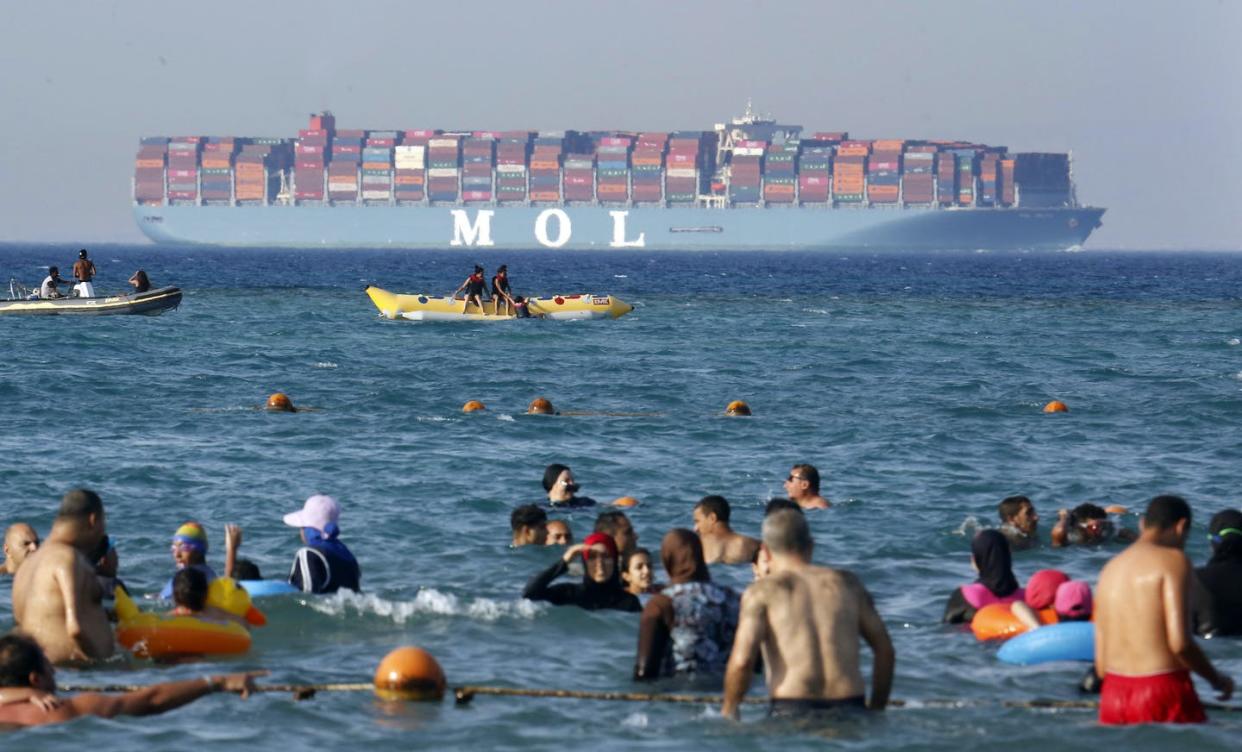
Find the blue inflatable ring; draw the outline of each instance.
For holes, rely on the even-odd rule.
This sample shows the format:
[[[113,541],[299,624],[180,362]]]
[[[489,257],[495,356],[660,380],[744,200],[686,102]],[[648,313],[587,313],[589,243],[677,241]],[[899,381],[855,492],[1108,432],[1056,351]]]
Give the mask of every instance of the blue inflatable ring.
[[[1028,665],[1057,661],[1094,661],[1094,624],[1090,622],[1066,622],[1045,626],[1016,636],[1002,645],[998,653],[998,658],[1006,663]]]
[[[278,580],[243,580],[238,582],[247,592],[253,598],[272,596],[302,592],[286,581]]]

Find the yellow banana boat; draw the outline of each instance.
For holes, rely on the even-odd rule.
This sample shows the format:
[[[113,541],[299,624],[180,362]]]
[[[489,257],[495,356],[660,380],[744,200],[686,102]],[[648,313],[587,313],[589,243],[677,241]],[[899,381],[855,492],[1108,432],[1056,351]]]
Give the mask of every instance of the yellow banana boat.
[[[501,312],[497,315],[494,301],[485,301],[482,311],[477,305],[447,296],[393,293],[374,286],[367,286],[366,292],[383,317],[390,319],[402,318],[419,321],[507,321],[518,317],[501,306]],[[617,318],[633,310],[632,306],[611,295],[578,294],[526,299],[531,316],[559,320]]]

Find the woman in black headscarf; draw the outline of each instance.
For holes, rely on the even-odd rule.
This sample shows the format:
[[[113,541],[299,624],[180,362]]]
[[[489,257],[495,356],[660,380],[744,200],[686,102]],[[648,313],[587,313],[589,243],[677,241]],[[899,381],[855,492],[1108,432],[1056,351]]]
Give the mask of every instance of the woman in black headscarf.
[[[611,536],[601,533],[594,533],[586,538],[582,544],[571,546],[553,565],[530,580],[523,591],[523,598],[549,602],[555,605],[575,605],[588,610],[612,609],[636,612],[642,609],[639,599],[625,589],[620,579],[617,547]],[[581,583],[569,583],[551,584],[555,579],[568,571],[568,562],[581,553],[585,562],[585,572]]]
[[[578,497],[577,492],[581,488],[576,482],[571,469],[563,464],[553,463],[546,467],[542,482],[542,486],[547,493],[548,505],[552,508],[572,508],[593,506],[597,503],[589,497]]]
[[[1242,636],[1242,511],[1228,509],[1217,513],[1210,521],[1209,534],[1213,555],[1206,565],[1197,569],[1191,589],[1191,612],[1196,632],[1201,635],[1222,636]]]
[[[970,623],[977,610],[990,603],[1009,603],[1024,598],[1024,593],[1012,571],[1011,553],[1007,539],[998,531],[989,529],[979,532],[971,542],[972,565],[980,575],[976,582],[957,588],[948,600],[942,620],[946,623]]]
[[[671,582],[649,600],[642,612],[634,679],[655,679],[661,676],[723,674],[731,650],[738,621],[740,598],[733,589],[712,583],[699,537],[690,530],[678,528],[667,533],[662,542],[660,555]]]

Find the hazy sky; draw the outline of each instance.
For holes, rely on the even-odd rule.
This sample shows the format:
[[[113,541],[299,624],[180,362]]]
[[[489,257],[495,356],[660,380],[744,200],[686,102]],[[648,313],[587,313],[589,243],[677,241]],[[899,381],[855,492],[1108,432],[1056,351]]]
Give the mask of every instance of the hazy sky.
[[[393,2],[107,0],[12,2],[0,3],[0,241],[132,241],[141,239],[130,214],[132,159],[141,135],[294,135],[312,110],[332,109],[341,128],[708,129],[740,111],[748,97],[780,119],[816,130],[847,130],[859,137],[971,139],[1024,151],[1073,151],[1079,199],[1109,209],[1089,248],[1242,248],[1242,1],[908,2],[569,1]]]

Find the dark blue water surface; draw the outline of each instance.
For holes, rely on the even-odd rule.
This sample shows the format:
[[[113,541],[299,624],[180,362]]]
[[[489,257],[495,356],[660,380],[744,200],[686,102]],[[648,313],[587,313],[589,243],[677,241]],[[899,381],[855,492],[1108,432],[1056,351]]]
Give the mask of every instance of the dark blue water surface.
[[[181,309],[160,317],[1,317],[0,395],[7,424],[0,436],[0,519],[29,520],[45,535],[60,495],[75,484],[96,488],[104,497],[124,576],[137,591],[156,590],[170,573],[168,539],[180,522],[194,518],[207,525],[218,565],[225,522],[245,526],[244,552],[270,576],[283,576],[297,543],[280,518],[316,491],[341,498],[343,535],[363,563],[365,595],[268,601],[269,619],[248,657],[209,666],[122,666],[60,673],[62,683],[148,682],[234,668],[267,668],[273,681],[367,681],[383,653],[400,644],[423,645],[441,660],[451,683],[628,690],[638,618],[553,608],[520,600],[521,584],[559,552],[508,548],[510,509],[540,497],[544,464],[569,463],[589,496],[640,498],[632,516],[642,543],[655,548],[667,528],[690,525],[693,503],[709,492],[731,499],[736,529],[757,535],[764,504],[796,461],[817,464],[835,509],[811,515],[817,562],[854,569],[871,590],[896,642],[896,698],[961,701],[957,707],[896,708],[882,717],[840,729],[839,743],[855,749],[962,749],[1002,743],[1058,748],[1235,749],[1242,715],[1222,713],[1199,729],[1103,730],[1089,711],[1004,708],[1000,700],[1073,699],[1081,665],[1016,668],[997,662],[994,649],[937,622],[947,593],[970,578],[968,535],[994,518],[1001,497],[1024,492],[1037,502],[1044,540],[1058,509],[1085,501],[1140,507],[1158,492],[1185,494],[1197,514],[1189,554],[1206,559],[1205,522],[1212,512],[1242,503],[1242,255],[1193,253],[945,254],[416,253],[392,250],[237,251],[97,246],[98,287],[118,291],[136,268],[187,291]],[[822,748],[819,736],[767,722],[751,707],[742,726],[723,722],[706,706],[480,697],[470,706],[383,706],[366,693],[325,693],[303,704],[281,695],[213,697],[161,718],[93,721],[21,734],[31,749],[136,748],[280,749],[340,741],[446,748],[556,749],[580,739],[602,748]],[[361,289],[369,282],[400,292],[448,293],[478,260],[489,269],[507,261],[518,293],[613,293],[636,307],[617,321],[430,324],[382,321]],[[1055,551],[1045,546],[1015,556],[1019,577],[1053,565],[1091,582],[1116,547]],[[78,246],[32,248],[0,245],[0,277],[37,284],[49,263],[69,268]],[[1224,670],[1242,675],[1242,644],[1216,639],[1205,648]],[[540,394],[565,411],[654,415],[525,416],[525,405]],[[287,415],[256,410],[277,389],[316,411]],[[750,568],[715,567],[716,579],[744,586]],[[734,398],[750,402],[753,418],[724,418],[723,407]],[[594,515],[575,511],[569,521],[580,540]],[[1069,403],[1069,414],[1043,415],[1040,407],[1053,398]],[[460,406],[481,399],[489,410],[465,416]],[[6,594],[0,622],[12,621]]]

